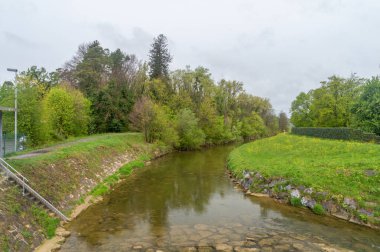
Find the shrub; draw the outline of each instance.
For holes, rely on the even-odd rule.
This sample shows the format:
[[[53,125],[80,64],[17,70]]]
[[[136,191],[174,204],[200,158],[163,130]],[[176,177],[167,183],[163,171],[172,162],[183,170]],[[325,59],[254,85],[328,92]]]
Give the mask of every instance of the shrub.
[[[359,219],[364,222],[367,223],[368,221],[368,216],[364,214],[359,214]]]
[[[318,204],[315,204],[312,210],[315,214],[320,215],[324,215],[325,213],[325,211],[322,205],[317,203]]]
[[[335,139],[344,140],[351,140],[365,142],[373,142],[380,143],[380,137],[372,133],[366,133],[356,129],[346,128],[323,128],[303,127],[293,127],[291,131],[292,134],[308,136],[316,137],[321,138]]]
[[[178,118],[178,131],[180,139],[180,149],[199,149],[201,145],[205,143],[205,135],[202,129],[199,128],[198,124],[198,120],[195,115],[190,109],[184,109],[179,112]]]
[[[64,139],[70,136],[78,136],[87,134],[90,117],[90,103],[79,91],[68,87],[60,86],[51,89],[45,97],[43,101],[42,117],[45,124],[46,131],[55,139]]]
[[[296,206],[297,207],[302,206],[301,199],[296,197],[292,197],[290,200],[290,202],[292,206]]]

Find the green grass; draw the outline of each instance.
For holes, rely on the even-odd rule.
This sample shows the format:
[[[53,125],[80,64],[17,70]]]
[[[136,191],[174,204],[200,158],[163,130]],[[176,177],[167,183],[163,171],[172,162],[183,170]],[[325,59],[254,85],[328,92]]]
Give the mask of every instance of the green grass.
[[[317,203],[318,204],[315,204],[312,210],[315,214],[320,215],[324,215],[325,213],[325,211],[322,205]]]
[[[292,197],[290,200],[291,205],[294,206],[298,207],[302,206],[301,200],[300,198]]]
[[[3,234],[0,234],[0,249],[2,252],[6,252],[10,251],[9,241],[9,237]]]
[[[22,166],[25,163],[32,164],[44,162],[56,162],[54,161],[65,159],[69,157],[74,157],[89,153],[95,150],[102,151],[106,151],[110,149],[117,151],[125,150],[127,146],[131,147],[139,145],[143,145],[144,141],[143,136],[139,133],[111,133],[107,134],[104,134],[79,138],[76,138],[73,140],[63,142],[63,145],[59,144],[57,146],[54,150],[37,156],[24,159],[11,160],[9,161],[13,164]],[[19,154],[26,154],[31,151],[27,151]],[[54,145],[49,147],[54,148]]]
[[[144,161],[146,161],[150,159],[148,155],[144,154],[140,156],[137,159],[126,164],[119,168],[120,169],[105,179],[92,190],[90,194],[94,196],[100,196],[104,195],[109,192],[109,191],[113,185],[117,183],[122,177],[126,177],[130,175],[133,171],[135,169],[144,167],[145,165]]]
[[[257,171],[267,178],[272,177],[282,177],[287,179],[292,185],[302,185],[313,188],[318,191],[325,191],[332,195],[340,201],[346,196],[355,198],[359,202],[364,201],[373,202],[380,206],[380,145],[366,143],[362,143],[322,139],[285,134],[281,134],[274,137],[264,139],[243,145],[233,151],[229,157],[229,168],[234,172],[236,176],[241,176],[243,170]],[[375,174],[370,175],[365,174],[368,170]]]
[[[105,134],[76,139],[72,142],[66,142],[53,147],[49,152],[23,159],[9,159],[8,162],[29,179],[31,185],[42,195],[54,204],[62,201],[69,195],[78,190],[82,185],[83,177],[101,182],[98,175],[103,172],[105,165],[116,161],[119,157],[128,153],[134,156],[141,156],[143,160],[158,147],[154,144],[149,144],[145,143],[143,135],[139,133],[114,133],[112,134]],[[115,177],[108,177],[106,187],[108,187],[120,178]],[[104,193],[104,188],[101,190],[95,193]]]
[[[48,239],[52,238],[55,234],[55,231],[59,224],[60,220],[57,218],[50,217],[46,211],[36,206],[32,206],[31,211],[36,220],[43,229],[45,235]]]

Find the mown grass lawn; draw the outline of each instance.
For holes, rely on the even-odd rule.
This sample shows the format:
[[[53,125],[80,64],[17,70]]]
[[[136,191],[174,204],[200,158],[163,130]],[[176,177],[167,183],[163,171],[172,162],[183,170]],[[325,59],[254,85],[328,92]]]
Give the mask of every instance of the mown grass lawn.
[[[323,139],[299,136],[288,134],[281,134],[274,137],[259,140],[251,143],[245,144],[236,149],[230,154],[228,163],[229,167],[237,176],[241,176],[243,170],[257,171],[267,178],[274,177],[283,177],[295,185],[303,185],[308,187],[312,187],[317,190],[328,192],[341,198],[344,196],[353,197],[361,203],[369,202],[376,203],[378,209],[380,205],[380,145],[375,144]]]

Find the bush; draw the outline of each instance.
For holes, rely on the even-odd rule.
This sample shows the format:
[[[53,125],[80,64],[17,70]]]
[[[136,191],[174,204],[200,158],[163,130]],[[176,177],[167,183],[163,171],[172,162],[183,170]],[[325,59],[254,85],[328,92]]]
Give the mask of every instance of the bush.
[[[202,129],[199,128],[198,124],[198,120],[192,111],[188,109],[184,109],[179,112],[178,118],[178,132],[180,139],[180,148],[188,150],[191,149],[199,149],[201,145],[205,143],[205,135]]]
[[[292,134],[308,136],[323,138],[343,140],[351,140],[365,142],[371,142],[380,143],[380,137],[372,133],[366,133],[356,129],[346,128],[323,128],[303,127],[292,127]]]
[[[290,202],[292,206],[296,206],[297,207],[302,206],[301,199],[296,197],[292,197],[290,200]]]
[[[90,117],[90,103],[79,91],[68,87],[60,86],[51,89],[45,97],[43,101],[42,117],[45,124],[46,130],[54,139],[64,139],[70,136],[78,136],[87,134]]]
[[[315,214],[319,215],[323,215],[325,214],[325,210],[324,210],[323,206],[317,203],[318,204],[315,204],[312,210]]]

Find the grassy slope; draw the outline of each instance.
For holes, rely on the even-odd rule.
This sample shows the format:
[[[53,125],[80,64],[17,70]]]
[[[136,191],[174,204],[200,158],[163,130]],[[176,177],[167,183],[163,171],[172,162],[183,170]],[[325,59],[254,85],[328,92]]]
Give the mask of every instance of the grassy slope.
[[[141,134],[137,133],[122,133],[118,134],[106,134],[84,138],[79,140],[77,139],[74,144],[60,146],[52,151],[38,156],[22,159],[13,159],[8,161],[12,165],[30,180],[30,184],[42,195],[55,204],[60,202],[65,199],[67,195],[79,190],[83,183],[85,183],[85,179],[99,182],[99,176],[103,171],[106,164],[116,162],[121,155],[128,153],[132,156],[137,156],[143,153],[149,153],[154,149],[154,145],[149,145],[145,143]]]
[[[277,136],[246,144],[236,149],[230,154],[229,161],[229,166],[238,177],[244,169],[258,171],[266,177],[281,177],[288,178],[292,184],[299,185],[309,186],[322,191],[326,191],[339,197],[346,196],[353,197],[360,202],[370,201],[375,203],[380,207],[380,145],[373,144],[311,138],[285,134],[282,134]],[[366,176],[366,170],[374,170],[377,175],[371,176]]]
[[[23,159],[11,159],[7,161],[29,179],[31,185],[43,196],[65,213],[69,212],[88,191],[105,178],[106,174],[105,170],[116,164],[121,164],[134,159],[139,159],[123,167],[122,172],[117,174],[118,177],[129,174],[133,167],[137,167],[157,150],[157,146],[145,143],[142,135],[138,133],[122,133],[118,134],[102,134],[73,140],[52,148],[50,152],[36,156]],[[42,228],[44,235],[49,236],[49,228],[53,234],[56,226],[52,225],[55,220],[43,215],[46,213],[31,205],[31,202],[21,196],[21,190],[13,186],[7,188],[7,194],[0,195],[0,251],[9,248],[15,250],[28,250],[21,242],[13,241],[6,230],[13,226],[17,226],[20,233],[30,234]],[[30,244],[38,244],[38,240],[27,234],[24,239]],[[102,184],[108,187],[114,183],[115,176],[111,176]],[[93,194],[98,195],[105,192],[94,189]]]

